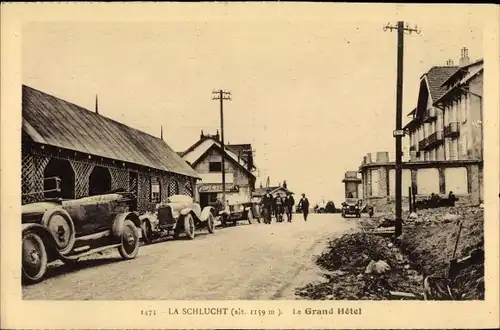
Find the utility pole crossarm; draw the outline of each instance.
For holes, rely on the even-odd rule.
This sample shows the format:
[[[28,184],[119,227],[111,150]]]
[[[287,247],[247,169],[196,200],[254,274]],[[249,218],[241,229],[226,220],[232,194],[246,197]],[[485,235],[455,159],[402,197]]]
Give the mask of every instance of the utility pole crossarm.
[[[212,91],[212,96],[213,94],[212,100],[231,100],[231,93],[227,91],[221,90],[214,91],[216,90]]]
[[[421,31],[416,24],[414,28],[410,28],[409,23],[406,23],[406,27],[405,28],[403,24],[402,26],[402,28],[404,32],[408,32],[410,33],[414,32],[420,35],[421,33]],[[398,30],[399,26],[400,23],[402,24],[404,23],[403,22],[398,22],[398,25],[392,25],[389,23],[383,27],[383,30],[384,32],[388,30],[392,32],[394,30]]]

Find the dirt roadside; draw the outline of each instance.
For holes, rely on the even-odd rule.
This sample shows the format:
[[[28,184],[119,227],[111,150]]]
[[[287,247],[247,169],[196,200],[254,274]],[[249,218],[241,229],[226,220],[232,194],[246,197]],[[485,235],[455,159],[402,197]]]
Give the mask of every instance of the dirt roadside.
[[[462,227],[455,254],[456,258],[466,257],[472,250],[484,248],[483,233],[484,212],[482,208],[460,206],[423,210],[412,215],[413,219],[409,219],[409,213],[402,214],[405,220],[403,236],[398,239],[386,238],[367,233],[391,215],[385,215],[374,218],[363,218],[358,221],[358,232],[344,235],[330,240],[326,249],[316,257],[315,262],[323,270],[324,282],[312,282],[296,290],[296,295],[303,299],[344,300],[384,300],[391,299],[390,291],[410,293],[422,300],[423,282],[426,275],[446,276],[450,261],[453,257],[460,223]],[[459,274],[455,282],[456,296],[463,300],[484,300],[484,264],[468,267]],[[384,261],[391,268],[382,274],[366,273],[367,265],[372,261]]]

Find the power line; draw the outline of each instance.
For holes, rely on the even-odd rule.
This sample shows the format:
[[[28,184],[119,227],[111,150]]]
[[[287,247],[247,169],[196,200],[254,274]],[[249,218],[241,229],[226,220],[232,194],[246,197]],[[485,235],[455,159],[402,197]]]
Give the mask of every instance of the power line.
[[[389,31],[397,30],[397,77],[396,110],[396,128],[393,134],[396,140],[395,142],[396,160],[395,179],[396,183],[395,188],[396,206],[396,215],[395,236],[398,237],[402,234],[402,167],[402,139],[405,134],[402,129],[403,87],[403,74],[404,38],[404,34],[406,33],[410,34],[414,32],[420,34],[421,32],[417,26],[410,28],[409,23],[406,23],[406,28],[403,21],[398,21],[396,26],[390,25],[390,23],[383,27],[384,31],[391,30]]]
[[[220,100],[220,110],[221,132],[221,139],[222,159],[221,163],[222,171],[222,194],[223,192],[222,201],[225,208],[226,206],[226,198],[225,175],[225,158],[224,135],[224,126],[223,105],[224,101],[231,101],[231,93],[227,91],[221,90],[216,90],[212,91],[212,100]]]

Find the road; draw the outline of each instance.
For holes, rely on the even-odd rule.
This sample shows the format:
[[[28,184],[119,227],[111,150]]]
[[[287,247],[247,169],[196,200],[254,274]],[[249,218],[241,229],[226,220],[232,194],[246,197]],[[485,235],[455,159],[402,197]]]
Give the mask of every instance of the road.
[[[204,230],[197,232],[195,240],[176,240],[168,239],[146,246],[142,246],[136,259],[122,262],[116,250],[81,261],[76,270],[63,265],[49,269],[46,279],[41,283],[23,287],[23,299],[66,300],[185,300],[204,300],[259,299],[263,300],[280,299],[295,299],[295,289],[312,281],[320,279],[319,270],[313,263],[312,257],[322,252],[329,237],[339,235],[355,227],[356,218],[344,220],[337,214],[311,214],[305,223],[300,214],[294,214],[294,221],[290,223],[254,224],[250,225],[243,221],[234,227],[221,228],[211,235]]]

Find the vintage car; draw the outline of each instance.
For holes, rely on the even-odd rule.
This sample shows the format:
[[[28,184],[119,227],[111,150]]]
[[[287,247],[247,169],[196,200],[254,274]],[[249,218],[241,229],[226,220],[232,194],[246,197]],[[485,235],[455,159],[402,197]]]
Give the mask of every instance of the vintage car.
[[[178,238],[180,234],[184,233],[189,240],[195,238],[195,230],[202,228],[206,228],[209,233],[214,233],[215,223],[215,210],[212,206],[207,206],[202,209],[200,205],[189,196],[185,195],[171,195],[165,203],[160,203],[156,205],[156,210],[154,213],[148,212],[140,216],[142,232],[142,238],[145,244],[151,243],[153,239],[157,238],[164,234],[168,235],[172,232],[174,239]]]
[[[220,211],[220,217],[221,223],[224,228],[228,223],[232,223],[234,226],[239,221],[248,221],[249,224],[252,224],[255,218],[260,224],[260,213],[259,208],[257,203],[253,202],[246,202],[242,203],[238,203],[230,205],[228,209]]]
[[[359,200],[356,198],[346,198],[345,202],[342,203],[342,209],[341,213],[342,217],[346,217],[348,215],[354,215],[359,218],[360,216],[361,218],[361,212]]]
[[[325,213],[326,211],[325,212],[326,207],[326,203],[323,201],[322,201],[318,203],[315,211],[317,213]]]
[[[140,223],[139,216],[131,210],[136,197],[130,193],[120,192],[68,200],[63,200],[59,198],[47,199],[37,202],[22,205],[22,277],[23,283],[33,283],[40,282],[46,274],[48,263],[56,260],[60,260],[67,264],[74,264],[82,257],[111,248],[117,248],[123,259],[132,259],[136,257],[140,246]]]

